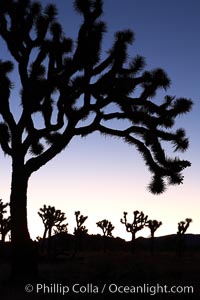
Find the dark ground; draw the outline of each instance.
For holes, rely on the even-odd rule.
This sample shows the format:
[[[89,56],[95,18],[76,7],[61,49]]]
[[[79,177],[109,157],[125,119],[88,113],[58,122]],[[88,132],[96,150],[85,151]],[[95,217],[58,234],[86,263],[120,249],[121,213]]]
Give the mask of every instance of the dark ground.
[[[74,258],[71,257],[71,253],[65,253],[55,260],[50,262],[44,261],[39,263],[39,271],[40,275],[37,282],[13,283],[9,282],[9,263],[4,261],[0,261],[0,300],[14,300],[69,299],[200,299],[200,254],[193,252],[187,252],[180,259],[175,252],[157,252],[153,256],[148,252],[140,252],[133,254],[126,252],[110,252],[106,253],[98,252],[84,252],[80,253]],[[137,294],[133,292],[132,286],[146,286],[146,294]],[[161,286],[163,287],[167,284],[167,290],[175,286],[179,289],[179,293],[175,294],[162,292]],[[183,286],[192,286],[195,293],[180,293]],[[25,288],[30,290],[31,286],[27,284],[32,284],[33,288],[33,292],[26,292]],[[155,286],[157,286],[159,293],[155,294]],[[116,286],[120,288],[120,292],[115,291]],[[104,293],[102,293],[102,288],[106,284]],[[75,292],[71,291],[74,285]],[[46,284],[43,287],[38,284]],[[67,293],[67,287],[70,289]],[[111,291],[108,291],[110,286]],[[66,291],[66,294],[61,294]]]
[[[8,243],[1,248],[0,257],[0,300],[32,300],[89,299],[167,299],[200,299],[200,235],[186,235],[184,243],[184,251],[181,257],[177,254],[177,240],[176,235],[161,237],[155,239],[155,251],[153,255],[150,251],[150,240],[142,238],[137,239],[135,253],[131,253],[129,243],[119,238],[109,238],[106,244],[107,252],[103,253],[103,241],[101,235],[93,236],[87,235],[81,243],[82,251],[79,251],[74,257],[74,236],[68,234],[52,236],[51,245],[56,256],[50,260],[44,253],[38,257],[39,265],[39,278],[34,282],[30,282],[26,281],[22,283],[10,281],[10,244]],[[193,292],[188,293],[186,288],[192,286]],[[171,292],[171,288],[178,289],[176,293]],[[135,293],[137,288],[140,293]],[[182,289],[186,289],[185,293]]]

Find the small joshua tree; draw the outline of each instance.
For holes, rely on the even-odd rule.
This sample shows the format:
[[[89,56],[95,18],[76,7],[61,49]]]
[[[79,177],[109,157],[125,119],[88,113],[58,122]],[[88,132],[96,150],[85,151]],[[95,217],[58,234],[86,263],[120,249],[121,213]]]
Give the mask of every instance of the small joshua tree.
[[[82,246],[81,240],[82,242],[82,237],[86,235],[88,231],[84,225],[83,225],[86,220],[88,217],[89,216],[84,216],[80,214],[80,211],[75,211],[76,223],[76,227],[74,228],[75,242],[75,248],[74,255],[76,254],[78,250],[81,250]]]
[[[41,246],[42,252],[44,251],[44,247],[45,239],[48,232],[47,252],[50,253],[52,247],[50,238],[52,234],[52,230],[54,226],[55,227],[61,226],[61,223],[66,219],[65,215],[66,214],[60,211],[62,210],[56,210],[54,206],[48,206],[48,208],[45,204],[42,209],[41,207],[38,213],[38,214],[42,219],[44,226],[45,227],[43,237],[43,241]]]
[[[112,224],[112,223],[105,219],[101,221],[99,221],[95,224],[97,224],[97,226],[101,228],[103,232],[104,242],[104,252],[106,252],[107,247],[106,243],[107,237],[112,237],[112,231],[113,231],[115,227]]]
[[[133,212],[134,218],[132,223],[128,223],[127,220],[127,212],[124,212],[124,218],[120,220],[122,224],[125,224],[126,230],[126,231],[131,233],[132,235],[132,251],[134,251],[135,247],[135,245],[136,233],[142,229],[147,225],[148,221],[147,222],[148,217],[147,215],[145,216],[143,212],[135,211]]]
[[[184,235],[187,230],[189,226],[192,221],[192,219],[188,218],[186,218],[185,221],[182,221],[178,223],[178,230],[177,234],[180,236]]]
[[[182,221],[178,223],[178,229],[177,233],[178,239],[178,248],[179,256],[181,256],[182,255],[184,239],[184,235],[187,230],[189,226],[192,221],[192,219],[188,218],[186,218],[185,221]]]
[[[11,220],[9,215],[9,217],[5,217],[4,214],[8,213],[7,212],[6,208],[9,206],[9,203],[3,203],[2,199],[0,199],[0,228],[1,240],[4,244],[5,240],[5,238],[8,232],[10,231],[11,227]]]
[[[147,227],[149,227],[151,234],[151,251],[153,254],[154,250],[154,236],[155,232],[162,224],[161,220],[160,222],[156,220],[149,220],[147,223]]]
[[[45,239],[48,232],[48,237],[50,238],[52,234],[52,229],[55,225],[57,227],[61,225],[62,222],[66,219],[65,215],[66,214],[60,211],[62,210],[56,210],[54,206],[48,206],[48,208],[45,204],[42,209],[41,207],[38,213],[38,214],[42,219],[45,228],[44,232],[43,239]]]
[[[76,221],[77,226],[74,228],[74,232],[75,236],[79,236],[82,235],[87,234],[88,231],[84,225],[83,227],[83,223],[87,220],[86,219],[89,217],[87,216],[80,215],[80,211],[76,211],[75,213]]]
[[[108,236],[112,237],[112,231],[113,231],[115,227],[112,224],[112,223],[105,219],[96,223],[98,227],[100,227],[102,229],[103,233],[104,236]]]

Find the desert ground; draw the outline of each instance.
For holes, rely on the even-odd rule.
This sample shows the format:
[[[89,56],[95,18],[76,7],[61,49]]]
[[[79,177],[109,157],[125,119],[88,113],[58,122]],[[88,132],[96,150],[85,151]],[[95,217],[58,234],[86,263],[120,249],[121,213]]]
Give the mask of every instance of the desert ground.
[[[185,252],[180,258],[175,251],[158,251],[153,254],[146,251],[139,251],[132,253],[125,251],[108,251],[106,253],[95,251],[83,251],[79,253],[74,257],[67,251],[61,254],[52,260],[44,259],[39,262],[39,278],[34,282],[13,282],[9,281],[10,269],[9,261],[0,260],[0,300],[14,300],[69,299],[200,299],[200,282],[199,278],[200,270],[200,255],[197,251]],[[185,286],[192,287],[193,292],[181,291]],[[170,291],[170,287],[176,287],[179,291],[175,293]],[[166,287],[168,292],[164,292],[161,287]],[[139,293],[134,289],[140,285]]]

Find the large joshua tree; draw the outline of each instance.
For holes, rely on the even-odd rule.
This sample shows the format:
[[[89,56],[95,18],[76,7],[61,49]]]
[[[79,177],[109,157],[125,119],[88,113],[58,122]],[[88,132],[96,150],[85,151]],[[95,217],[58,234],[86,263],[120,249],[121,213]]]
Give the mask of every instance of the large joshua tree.
[[[115,35],[113,45],[106,54],[101,56],[102,39],[106,29],[105,23],[101,21],[102,9],[102,0],[74,0],[74,7],[83,17],[76,43],[64,36],[61,26],[56,18],[56,9],[54,5],[48,5],[43,9],[39,1],[24,0],[0,0],[0,35],[6,44],[11,56],[11,61],[0,60],[0,144],[3,152],[12,158],[12,177],[10,203],[11,215],[11,236],[13,248],[13,267],[18,277],[19,268],[25,272],[31,271],[31,260],[24,257],[30,257],[31,249],[30,237],[27,225],[27,195],[28,181],[32,173],[38,170],[63,150],[75,136],[85,136],[96,131],[105,134],[119,137],[128,143],[136,147],[141,154],[152,175],[152,181],[149,186],[149,190],[153,193],[162,193],[168,184],[180,184],[183,180],[182,171],[191,164],[177,157],[169,159],[162,146],[162,142],[170,142],[174,147],[174,151],[183,151],[187,149],[188,143],[184,129],[171,130],[177,116],[190,111],[193,102],[189,99],[166,96],[162,103],[153,101],[154,97],[159,89],[167,89],[170,85],[170,81],[166,73],[161,69],[155,69],[151,71],[143,71],[145,63],[143,58],[139,55],[128,60],[128,45],[134,41],[134,33],[130,30],[119,31]],[[8,75],[14,67],[19,76],[21,111],[16,114],[11,101],[11,94],[13,85]],[[121,130],[117,120],[126,120],[127,128]],[[134,90],[139,86],[141,91],[140,96],[134,97]],[[112,112],[110,109],[112,103]]]

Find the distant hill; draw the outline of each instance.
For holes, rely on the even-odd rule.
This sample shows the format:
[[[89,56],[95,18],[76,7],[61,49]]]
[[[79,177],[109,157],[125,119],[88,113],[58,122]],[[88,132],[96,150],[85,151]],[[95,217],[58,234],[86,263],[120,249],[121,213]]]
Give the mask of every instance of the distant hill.
[[[155,250],[162,251],[173,251],[177,249],[177,243],[178,241],[176,233],[172,235],[170,235],[155,237]],[[69,251],[73,249],[75,241],[74,235],[63,233],[52,236],[52,243],[57,249]],[[87,235],[81,240],[82,250],[93,251],[99,251],[103,250],[103,245],[104,241],[102,236],[98,234],[99,235]],[[129,251],[131,242],[125,240],[118,237],[114,238],[106,237],[107,249],[110,251]],[[200,234],[184,234],[184,246],[186,250],[200,250]],[[141,250],[149,250],[151,241],[150,238],[140,237],[136,239],[136,249]]]
[[[73,252],[75,244],[75,239],[74,235],[69,234],[65,233],[61,233],[51,237],[51,241],[52,249],[54,249],[56,254],[61,254],[67,252]],[[154,246],[155,251],[176,251],[178,243],[177,234],[172,234],[174,235],[170,235],[155,237],[155,242]],[[103,236],[99,235],[87,235],[82,238],[81,245],[81,251],[103,251],[104,247],[104,240]],[[106,250],[113,252],[129,252],[131,249],[131,242],[118,237],[114,238],[113,236],[112,238],[108,237],[106,240]],[[185,234],[184,237],[184,249],[190,251],[200,251],[200,234]],[[136,251],[149,251],[150,249],[151,242],[150,238],[140,237],[136,239]],[[11,253],[10,242],[6,242],[3,248],[0,242],[0,257],[9,257]],[[48,239],[45,239],[44,245],[48,243]],[[41,242],[37,242],[38,246],[42,243]]]
[[[175,250],[177,247],[177,243],[178,241],[176,233],[171,235],[162,236],[158,237],[155,237],[155,249],[163,251],[167,250]],[[200,235],[198,234],[185,234],[183,238],[184,244],[186,250],[200,250]],[[137,247],[140,249],[146,250],[149,247],[150,243],[150,238],[146,238],[140,237],[137,240]]]

